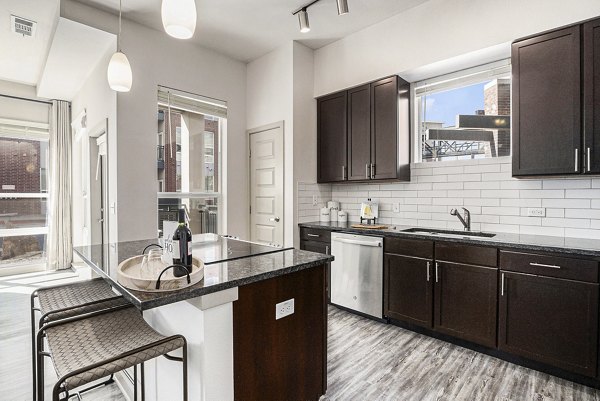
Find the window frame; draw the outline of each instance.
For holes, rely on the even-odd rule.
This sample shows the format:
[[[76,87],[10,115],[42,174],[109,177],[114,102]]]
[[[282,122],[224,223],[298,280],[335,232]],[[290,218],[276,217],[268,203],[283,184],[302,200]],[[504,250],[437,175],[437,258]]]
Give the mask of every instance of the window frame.
[[[505,58],[500,60],[432,77],[415,82],[410,84],[411,98],[411,119],[413,151],[412,163],[432,163],[432,161],[423,161],[422,154],[422,140],[420,132],[420,115],[419,98],[424,95],[437,93],[484,82],[490,80],[505,78],[507,74],[511,75],[511,58]],[[456,161],[458,160],[437,160],[438,163]],[[511,108],[512,106],[512,96],[511,98]]]

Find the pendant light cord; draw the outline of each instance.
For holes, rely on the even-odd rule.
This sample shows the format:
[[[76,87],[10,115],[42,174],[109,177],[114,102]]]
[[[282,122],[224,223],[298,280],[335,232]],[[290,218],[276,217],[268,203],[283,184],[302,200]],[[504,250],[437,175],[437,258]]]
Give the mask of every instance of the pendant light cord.
[[[121,52],[121,29],[122,9],[122,0],[119,0],[119,24],[118,31],[117,42],[118,52]]]

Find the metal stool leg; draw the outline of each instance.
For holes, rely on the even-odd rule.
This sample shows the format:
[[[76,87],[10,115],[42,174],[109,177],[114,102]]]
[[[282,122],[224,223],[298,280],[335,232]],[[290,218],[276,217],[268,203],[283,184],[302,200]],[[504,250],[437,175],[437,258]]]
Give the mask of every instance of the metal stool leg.
[[[142,401],[145,401],[145,377],[144,366],[144,362],[142,362],[140,367],[141,375],[141,391]]]
[[[43,335],[42,331],[38,331],[37,336],[37,346],[36,371],[37,395],[37,401],[44,401],[44,363],[43,356],[44,356],[41,352],[43,340]]]
[[[137,401],[137,389],[138,385],[137,380],[137,365],[135,365],[133,366],[134,372],[134,401]]]
[[[31,301],[31,340],[32,356],[31,360],[32,366],[32,401],[36,401],[36,349],[36,338],[35,315],[36,310],[35,305],[35,298],[37,294],[37,290],[31,294],[30,303]]]
[[[188,401],[188,387],[187,366],[187,343],[184,338],[184,345],[182,349],[183,353],[182,357],[183,361],[182,360],[183,368],[183,399],[184,401]]]

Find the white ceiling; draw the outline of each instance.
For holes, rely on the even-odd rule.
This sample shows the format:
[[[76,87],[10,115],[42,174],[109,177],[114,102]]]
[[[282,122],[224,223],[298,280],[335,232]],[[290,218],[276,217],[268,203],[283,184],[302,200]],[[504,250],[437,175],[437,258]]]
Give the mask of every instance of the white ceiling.
[[[309,2],[308,0],[196,0],[198,15],[198,22],[193,41],[205,47],[213,49],[236,59],[250,61],[263,55],[291,40],[297,40],[309,47],[316,49],[427,1],[428,0],[348,0],[350,13],[342,16],[337,16],[336,0],[321,0],[309,8],[311,31],[305,34],[299,32],[297,17],[290,13]],[[160,16],[161,0],[123,0],[123,17],[155,29],[163,30]],[[76,0],[111,13],[118,13],[119,0]]]
[[[45,66],[37,86],[37,93],[38,97],[55,99],[72,100],[91,72],[106,55],[109,51],[113,51],[116,47],[116,35],[90,27],[64,18],[60,18],[52,41]]]
[[[44,67],[48,50],[58,18],[59,8],[59,0],[0,0],[1,6],[0,11],[0,79],[32,85],[36,85]],[[38,22],[35,37],[26,37],[13,33],[10,26],[11,20],[11,14]]]

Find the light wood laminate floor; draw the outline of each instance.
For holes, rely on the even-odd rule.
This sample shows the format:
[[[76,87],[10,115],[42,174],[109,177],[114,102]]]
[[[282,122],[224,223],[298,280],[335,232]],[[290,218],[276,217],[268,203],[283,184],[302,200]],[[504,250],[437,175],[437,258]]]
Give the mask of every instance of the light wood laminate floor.
[[[550,401],[600,401],[600,391],[519,366],[397,327],[380,323],[354,315],[330,306],[328,329],[328,393],[323,399],[333,401],[349,400],[448,401]],[[78,280],[76,274],[68,273],[32,274],[0,278],[0,400],[15,401],[30,400],[31,372],[30,357],[29,298],[32,291],[41,285],[49,285]],[[114,384],[84,394],[84,401],[120,401],[126,399]],[[55,378],[49,365],[47,372],[47,395]]]

